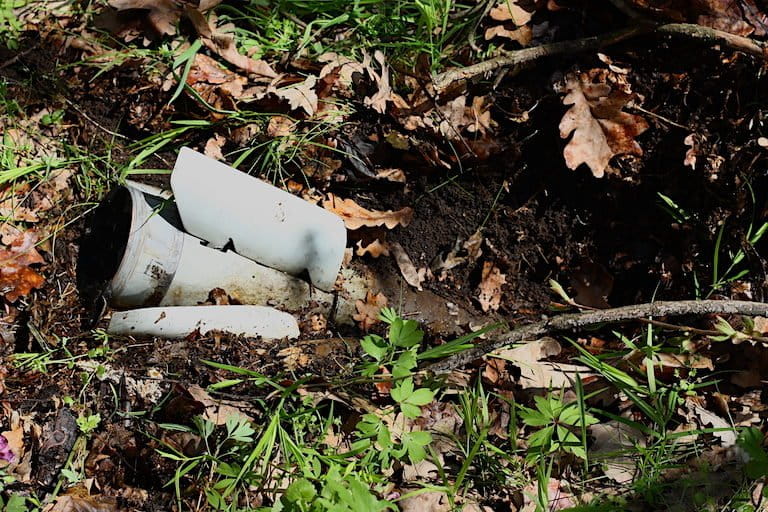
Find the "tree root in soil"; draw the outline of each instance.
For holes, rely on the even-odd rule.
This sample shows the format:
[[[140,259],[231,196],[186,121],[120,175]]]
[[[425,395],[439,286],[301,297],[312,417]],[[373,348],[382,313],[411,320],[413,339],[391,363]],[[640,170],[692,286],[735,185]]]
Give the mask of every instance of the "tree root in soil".
[[[710,44],[722,44],[732,49],[768,60],[768,43],[699,25],[682,23],[655,24],[642,20],[637,20],[636,26],[608,34],[574,40],[552,43],[505,53],[503,55],[462,68],[451,69],[437,75],[433,79],[434,91],[439,95],[469,80],[490,72],[501,69],[519,67],[541,58],[556,55],[572,54],[607,46],[642,35],[654,33],[681,36],[706,42]]]
[[[566,314],[550,318],[496,335],[470,349],[427,366],[423,370],[437,375],[446,373],[472,362],[503,346],[524,341],[532,341],[551,333],[569,331],[600,324],[617,323],[628,321],[643,320],[653,317],[718,314],[736,314],[752,316],[768,316],[768,303],[728,300],[689,300],[687,301],[664,301],[570,314]]]

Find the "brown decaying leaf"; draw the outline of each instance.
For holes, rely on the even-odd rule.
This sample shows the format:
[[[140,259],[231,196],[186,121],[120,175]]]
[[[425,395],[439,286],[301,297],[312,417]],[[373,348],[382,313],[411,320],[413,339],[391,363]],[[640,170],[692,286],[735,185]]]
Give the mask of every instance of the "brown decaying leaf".
[[[45,262],[35,248],[37,237],[34,233],[28,231],[22,233],[5,248],[0,247],[0,293],[3,293],[8,302],[14,302],[20,297],[29,294],[33,289],[42,287],[44,278],[28,266]]]
[[[363,256],[368,254],[374,258],[377,258],[383,255],[388,257],[390,253],[387,244],[382,242],[378,239],[376,239],[369,244],[363,246],[363,241],[359,240],[356,244],[357,248],[354,253],[358,256]]]
[[[595,375],[582,365],[578,365],[545,361],[546,358],[559,355],[563,348],[555,339],[546,337],[535,341],[528,342],[516,348],[501,350],[495,353],[501,359],[512,362],[520,370],[519,384],[522,389],[567,389],[571,388],[577,374],[584,380]]]
[[[390,249],[395,259],[395,261],[405,281],[411,286],[421,291],[422,289],[421,284],[426,280],[425,269],[417,270],[409,256],[403,247],[398,242],[394,242],[389,244]]]
[[[642,155],[642,149],[634,139],[648,128],[648,124],[642,117],[624,112],[620,110],[632,99],[632,95],[612,87],[607,83],[593,82],[594,72],[579,74],[571,73],[567,75],[563,103],[571,106],[562,119],[559,126],[561,138],[565,138],[573,134],[564,151],[566,165],[571,169],[576,169],[582,162],[589,167],[595,177],[602,177],[612,157],[616,155],[627,154]]]
[[[484,34],[485,40],[490,40],[496,37],[501,37],[516,41],[521,45],[526,46],[531,42],[533,35],[531,28],[527,26],[520,27],[510,30],[501,25],[487,28]]]
[[[392,182],[399,183],[406,183],[406,178],[405,173],[401,169],[393,168],[388,168],[386,169],[381,169],[376,172],[376,179],[380,179],[385,180]]]
[[[501,302],[502,287],[506,282],[506,275],[501,273],[498,267],[492,261],[486,261],[483,266],[481,280],[478,289],[478,300],[483,311],[485,312],[498,310]]]
[[[282,137],[289,136],[295,129],[297,122],[289,117],[280,115],[271,117],[267,127],[267,134],[271,137]]]
[[[98,495],[90,496],[85,489],[81,487],[80,489],[68,490],[69,494],[58,496],[54,502],[43,509],[43,512],[117,512],[121,510],[114,497],[107,497]]]
[[[240,53],[236,46],[234,36],[230,33],[224,31],[224,27],[217,27],[213,14],[208,21],[200,10],[187,7],[185,12],[203,42],[208,49],[217,54],[229,63],[250,74],[255,75],[254,79],[268,81],[277,77],[277,73],[264,60],[257,60]],[[231,24],[229,27],[234,28]]]
[[[524,25],[531,21],[532,13],[529,12],[523,9],[518,5],[516,0],[502,0],[489,11],[489,15],[493,20],[500,21],[511,21],[518,26]]]
[[[374,325],[380,322],[379,317],[380,310],[387,305],[387,299],[382,292],[376,293],[370,290],[367,293],[365,301],[357,300],[355,305],[358,314],[353,315],[353,319],[358,322],[361,329],[367,332]]]
[[[394,211],[390,210],[384,211],[368,210],[360,206],[351,199],[341,199],[329,193],[327,199],[323,200],[322,205],[325,209],[334,213],[343,219],[347,229],[354,230],[364,227],[386,226],[387,228],[392,229],[399,225],[406,226],[411,222],[413,215],[413,210],[409,207],[405,207],[399,210]]]
[[[229,417],[234,417],[242,418],[252,422],[252,418],[242,412],[239,407],[247,407],[247,403],[212,398],[202,387],[195,385],[190,385],[187,390],[191,396],[205,407],[205,411],[203,414],[203,418],[217,425],[224,425]]]
[[[224,161],[225,159],[222,150],[223,145],[226,143],[226,139],[221,135],[217,133],[206,142],[204,150],[204,154],[209,157],[217,160]]]
[[[186,81],[187,85],[196,91],[205,102],[219,109],[233,109],[235,105],[235,100],[240,98],[243,94],[243,88],[247,81],[245,77],[222,68],[217,61],[199,52],[195,57]],[[226,114],[214,113],[214,117],[223,117]]]

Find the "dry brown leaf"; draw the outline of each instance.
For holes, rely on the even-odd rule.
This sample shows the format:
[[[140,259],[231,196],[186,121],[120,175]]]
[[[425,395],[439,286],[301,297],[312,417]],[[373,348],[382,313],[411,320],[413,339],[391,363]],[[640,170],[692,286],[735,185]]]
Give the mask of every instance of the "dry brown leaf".
[[[374,94],[364,99],[364,104],[370,107],[382,115],[387,111],[387,102],[393,102],[397,103],[403,100],[394,93],[390,84],[389,67],[386,62],[384,55],[380,50],[376,50],[373,59],[378,63],[379,71],[375,69],[373,63],[369,54],[365,53],[362,65],[367,72],[372,81],[376,84],[377,90]]]
[[[576,506],[576,501],[573,495],[564,488],[565,480],[550,478],[547,487],[546,494],[548,501],[545,511],[552,512],[569,509]],[[538,496],[538,482],[534,481],[525,486],[523,490],[524,500],[523,507],[518,510],[521,512],[536,512],[541,509],[538,505],[534,497]]]
[[[365,73],[366,69],[362,64],[347,57],[332,52],[320,55],[317,59],[320,62],[325,64],[321,70],[319,76],[320,79],[324,79],[328,76],[334,73],[336,74],[336,79],[334,83],[339,85],[344,88],[349,88],[352,84],[354,73]]]
[[[472,120],[465,128],[471,133],[478,133],[482,135],[492,131],[497,127],[497,123],[491,118],[490,105],[486,96],[475,96],[472,101],[472,105],[468,109],[467,115]]]
[[[618,421],[609,421],[609,422],[592,425],[588,427],[589,435],[595,439],[589,450],[590,460],[600,461],[605,475],[621,485],[632,481],[637,470],[638,458],[629,456],[637,451],[637,446],[646,447],[645,437],[641,432]]]
[[[365,301],[357,300],[355,305],[357,312],[352,318],[358,322],[361,329],[367,332],[374,325],[380,322],[379,315],[381,309],[387,305],[387,298],[381,292],[375,293],[369,290],[367,293]]]
[[[511,21],[518,26],[524,25],[530,22],[533,14],[523,9],[517,4],[517,0],[503,0],[490,10],[489,15],[493,20],[500,21]]]
[[[430,491],[404,498],[398,503],[399,507],[402,512],[450,512],[453,508],[447,494],[441,491]],[[437,470],[436,465],[434,470]]]
[[[75,492],[67,490],[74,493],[57,497],[55,502],[47,506],[42,510],[45,512],[117,512],[122,509],[118,507],[117,502],[114,498],[102,496],[89,496],[86,490],[82,488],[82,492]]]
[[[485,40],[490,40],[496,37],[501,37],[516,41],[522,46],[526,46],[531,42],[533,35],[531,28],[527,26],[520,27],[510,30],[501,25],[498,26],[490,27],[486,30],[484,36]]]
[[[282,137],[289,136],[295,129],[297,122],[289,117],[278,115],[270,118],[267,128],[267,134],[271,137]]]
[[[235,100],[240,98],[243,94],[243,89],[248,79],[242,76],[222,68],[218,62],[204,54],[198,53],[195,57],[186,81],[189,86],[197,92],[204,101],[219,109],[233,109],[235,105]]]
[[[738,35],[745,36],[753,34],[761,37],[766,35],[768,26],[768,17],[756,4],[755,0],[698,0],[693,3],[693,9],[699,14],[695,22],[702,25]]]
[[[354,253],[358,256],[363,256],[367,254],[371,255],[373,258],[377,258],[383,255],[385,256],[389,256],[389,251],[387,243],[382,243],[378,238],[369,244],[364,246],[362,245],[363,241],[359,240],[356,244],[357,248]]]
[[[426,270],[424,269],[417,270],[404,248],[399,243],[396,242],[388,244],[395,259],[395,261],[403,277],[408,284],[420,291],[422,290],[421,284],[426,280]]]
[[[595,177],[602,177],[612,157],[616,155],[627,154],[642,155],[642,149],[634,139],[648,128],[648,124],[642,117],[621,111],[633,96],[606,83],[593,81],[589,74],[580,74],[569,73],[566,78],[564,104],[572,106],[564,115],[559,125],[561,138],[566,138],[573,134],[564,151],[566,165],[571,169],[576,169],[582,162],[589,167]]]
[[[467,252],[467,256],[470,262],[474,262],[483,254],[482,247],[483,242],[484,238],[480,229],[479,229],[471,235],[463,244],[462,246]]]
[[[5,248],[0,247],[0,293],[3,293],[8,302],[14,302],[20,297],[29,294],[33,289],[42,287],[44,278],[28,266],[45,262],[36,249],[37,235],[28,231],[22,233]]]
[[[264,60],[257,60],[240,53],[236,46],[234,36],[223,29],[228,28],[235,29],[233,24],[226,27],[217,27],[213,14],[208,21],[199,10],[187,6],[186,13],[206,47],[234,66],[252,75],[258,80],[270,80],[279,76]]]
[[[506,275],[501,273],[498,267],[491,261],[486,261],[483,266],[481,280],[478,289],[478,300],[484,313],[490,310],[495,311],[500,307],[502,292],[502,287],[506,282]]]
[[[217,425],[224,425],[229,417],[233,417],[244,418],[245,420],[252,421],[251,417],[241,411],[240,407],[248,407],[247,403],[227,400],[214,399],[201,387],[197,385],[190,385],[187,390],[191,396],[205,407],[203,418]]]
[[[400,183],[406,183],[406,178],[405,173],[401,169],[393,168],[386,169],[381,169],[376,172],[376,179],[381,179],[393,182]]]
[[[317,77],[313,76],[309,76],[303,82],[279,89],[273,86],[268,87],[265,95],[273,95],[282,100],[287,101],[291,110],[303,110],[310,116],[316,113],[318,106],[318,97],[314,89],[317,83]]]
[[[549,357],[559,355],[562,349],[559,343],[552,338],[545,338],[529,342],[515,348],[501,350],[495,353],[495,356],[515,364],[520,370],[519,384],[524,389],[552,389],[571,388],[577,372],[583,380],[594,375],[585,366],[543,361]]]
[[[218,160],[223,161],[225,160],[222,149],[227,140],[221,135],[217,133],[206,142],[204,150],[204,154],[209,157]]]
[[[322,205],[325,209],[334,213],[343,219],[347,229],[354,230],[364,227],[386,226],[388,229],[392,229],[399,225],[406,226],[411,222],[413,215],[413,210],[409,207],[405,207],[399,210],[394,211],[390,210],[384,211],[368,210],[360,206],[351,199],[341,199],[329,193],[327,199],[323,200]]]

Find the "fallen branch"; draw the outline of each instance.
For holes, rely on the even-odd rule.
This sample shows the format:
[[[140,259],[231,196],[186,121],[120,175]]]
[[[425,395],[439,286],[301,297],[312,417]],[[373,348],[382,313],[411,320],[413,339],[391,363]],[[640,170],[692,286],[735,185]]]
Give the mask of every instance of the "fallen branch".
[[[768,59],[768,43],[732,34],[700,25],[679,23],[655,25],[640,21],[636,26],[604,35],[574,40],[552,43],[505,53],[503,55],[462,68],[451,69],[437,75],[432,79],[437,95],[442,94],[457,83],[466,81],[499,69],[519,66],[549,56],[578,53],[611,45],[643,34],[654,33],[684,36],[714,44],[722,44],[732,49]]]
[[[716,300],[689,301],[665,301],[571,314],[561,315],[505,332],[481,343],[470,349],[427,366],[423,369],[434,374],[442,374],[463,366],[472,361],[478,359],[503,346],[524,341],[533,341],[547,334],[578,329],[605,323],[613,323],[658,317],[689,315],[724,314],[736,314],[752,316],[768,316],[768,303],[744,301]]]

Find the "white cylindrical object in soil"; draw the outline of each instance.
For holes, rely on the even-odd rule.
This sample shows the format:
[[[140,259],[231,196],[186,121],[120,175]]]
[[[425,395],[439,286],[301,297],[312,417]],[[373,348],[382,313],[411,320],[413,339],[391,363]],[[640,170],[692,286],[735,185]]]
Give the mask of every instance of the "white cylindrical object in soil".
[[[130,198],[130,227],[121,261],[109,285],[111,301],[114,305],[122,307],[132,307],[158,303],[162,298],[174,275],[184,244],[185,235],[165,220],[148,202],[144,192],[134,187],[124,187]]]
[[[233,300],[242,304],[267,305],[295,313],[320,313],[342,324],[352,324],[355,312],[355,301],[364,299],[367,288],[366,282],[352,271],[343,271],[341,289],[337,295],[314,289],[305,281],[275,269],[264,266],[231,251],[221,251],[204,245],[200,239],[180,231],[165,219],[147,200],[159,204],[164,200],[129,185],[121,191],[129,202],[130,225],[122,258],[110,282],[110,303],[116,307],[168,306],[193,306],[205,302],[214,288],[223,289]],[[124,204],[118,201],[115,207],[119,216]]]
[[[109,334],[132,336],[152,336],[172,339],[183,338],[197,331],[202,335],[214,331],[265,339],[297,338],[300,334],[296,319],[291,315],[270,307],[247,305],[228,305],[226,306],[186,306],[146,308],[114,313],[107,330]]]
[[[307,272],[313,285],[328,292],[333,289],[343,259],[346,242],[346,230],[342,220],[336,215],[260,180],[187,148],[182,148],[171,176],[171,185],[185,231],[206,241],[215,248],[222,248],[231,244],[237,253],[264,265],[296,275]]]

